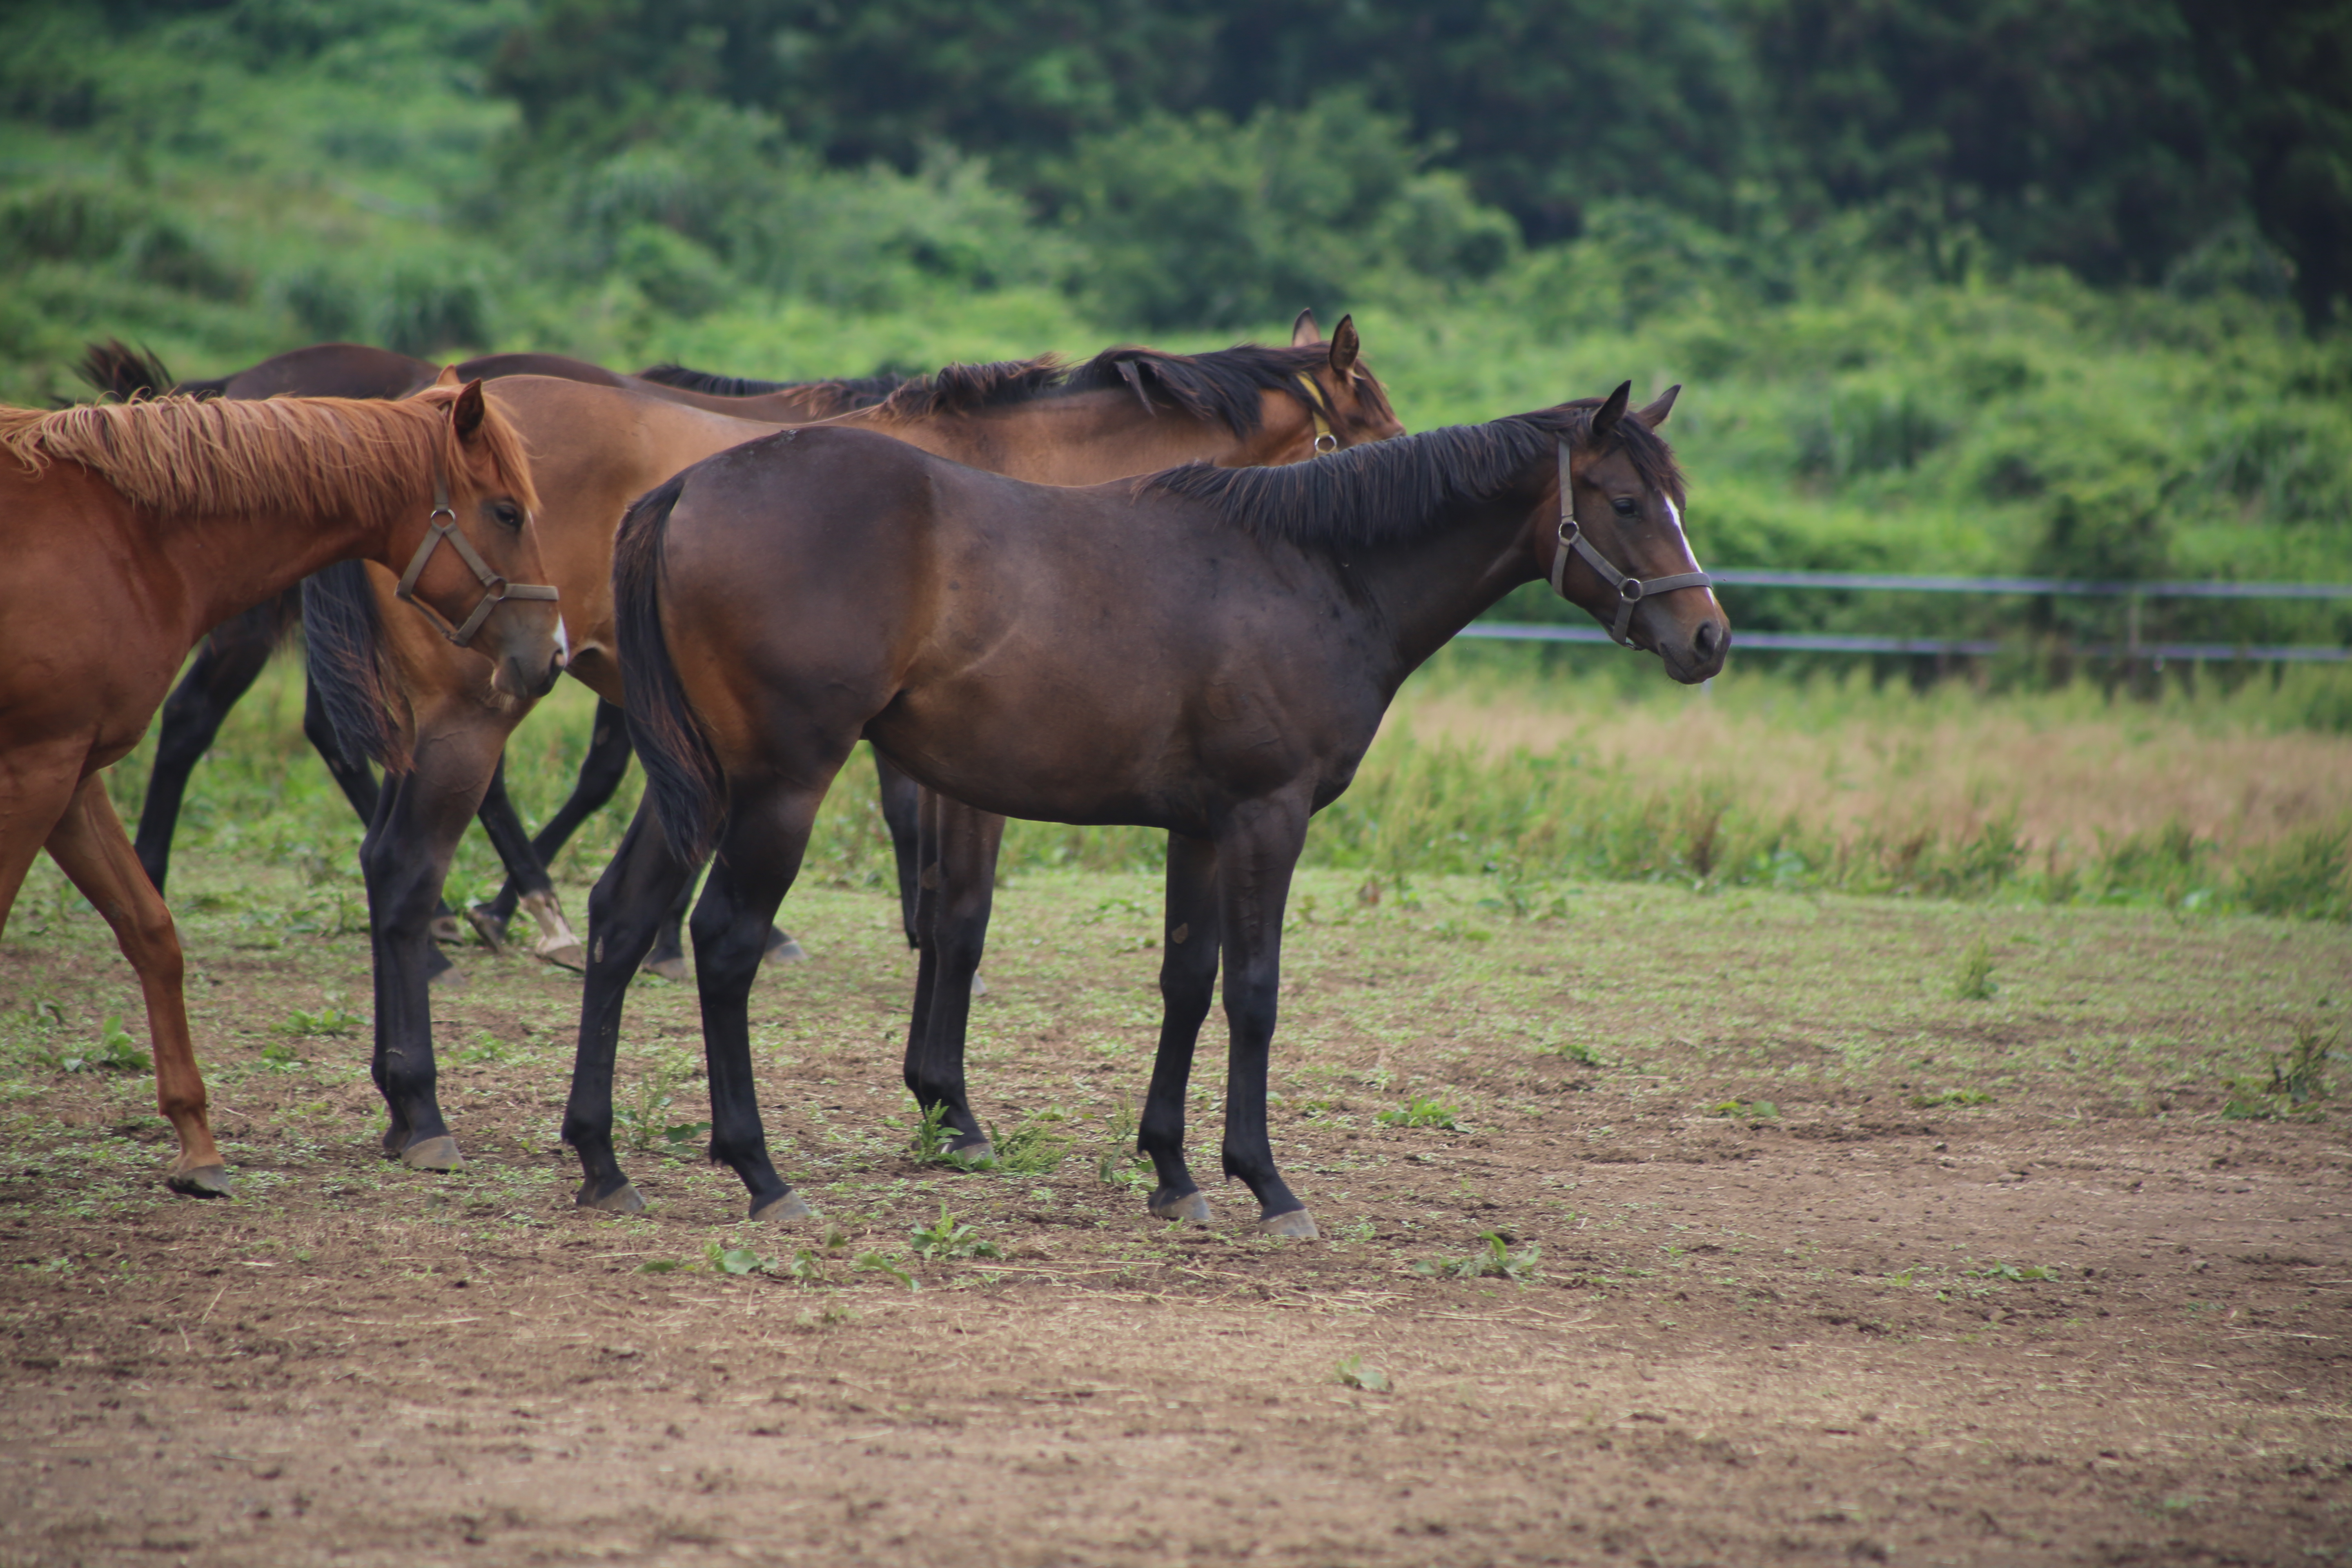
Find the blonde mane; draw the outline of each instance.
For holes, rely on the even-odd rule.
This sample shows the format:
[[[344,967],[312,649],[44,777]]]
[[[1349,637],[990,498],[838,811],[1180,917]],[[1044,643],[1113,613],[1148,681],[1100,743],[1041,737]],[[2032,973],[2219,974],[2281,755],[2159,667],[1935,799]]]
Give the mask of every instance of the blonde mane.
[[[0,406],[0,447],[36,477],[53,460],[75,462],[105,480],[136,505],[161,511],[203,514],[296,510],[320,516],[388,517],[428,494],[433,464],[454,479],[469,468],[446,412],[460,389],[437,385],[398,402],[310,397],[249,401],[174,396],[41,411]],[[492,404],[473,443],[492,463],[499,485],[531,512],[537,505],[520,437]]]

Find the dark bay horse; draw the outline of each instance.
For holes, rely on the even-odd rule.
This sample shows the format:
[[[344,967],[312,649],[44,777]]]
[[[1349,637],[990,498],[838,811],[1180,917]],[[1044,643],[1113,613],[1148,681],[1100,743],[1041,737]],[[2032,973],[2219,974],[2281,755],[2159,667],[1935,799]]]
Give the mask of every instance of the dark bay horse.
[[[1192,357],[1121,347],[1076,366],[1049,359],[947,369],[828,424],[1054,479],[1098,480],[1195,458],[1231,463],[1291,462],[1314,453],[1318,441],[1376,441],[1398,431],[1381,385],[1359,365],[1351,324],[1329,343],[1291,348],[1243,347]],[[305,597],[314,679],[341,736],[401,772],[374,816],[362,853],[375,948],[375,1024],[380,1049],[415,1065],[388,1092],[386,1150],[422,1168],[450,1168],[459,1158],[436,1100],[425,961],[430,914],[457,837],[526,707],[486,693],[478,667],[394,615],[383,583],[340,572],[313,584]],[[551,578],[564,591],[572,676],[616,703],[624,687],[612,606],[612,539],[630,501],[692,463],[775,429],[622,390],[519,375],[490,384],[492,396],[530,445],[543,503],[540,523]],[[616,967],[602,931],[618,916],[612,906],[591,909],[590,976],[583,998],[583,1035],[616,1039],[623,996],[647,946]],[[671,887],[664,904],[630,907],[650,931],[665,921],[680,889]],[[659,839],[642,818],[630,834]]]
[[[45,847],[108,921],[140,980],[150,1019],[161,1109],[179,1135],[171,1186],[203,1195],[226,1194],[230,1184],[211,1134],[183,998],[181,954],[172,918],[125,837],[100,773],[135,746],[188,650],[208,629],[333,562],[362,559],[412,577],[415,597],[467,638],[503,694],[535,698],[560,670],[561,621],[553,595],[494,597],[496,580],[524,585],[542,574],[529,514],[536,500],[522,446],[473,383],[394,402],[297,399],[239,404],[178,398],[43,412],[0,408],[0,926],[37,849]],[[490,580],[469,568],[471,551]]]
[[[171,845],[189,778],[225,721],[300,618],[299,589],[290,589],[214,628],[167,702],[133,846],[159,892],[166,885]],[[530,836],[496,773],[478,810],[483,826],[509,875],[494,900],[467,912],[478,933],[497,950],[518,908],[528,902],[540,931],[536,955],[579,968],[585,958],[562,913],[546,867],[581,822],[608,801],[625,774],[631,752],[618,708],[604,706],[594,718],[590,748],[572,795],[535,837]],[[248,401],[286,395],[398,398],[436,382],[441,368],[415,357],[358,344],[321,344],[280,354],[247,369],[207,381],[176,382],[154,355],[113,341],[89,345],[76,370],[88,384],[123,401],[173,393]],[[773,421],[818,417],[878,401],[902,379],[756,384],[757,396],[712,395],[711,384],[751,385],[670,365],[641,380],[559,354],[499,354],[456,366],[460,380],[541,374]],[[365,758],[340,742],[314,693],[306,693],[304,732],[363,823],[373,817],[380,789]],[[445,908],[437,911],[436,935],[456,941],[457,918]],[[427,960],[436,980],[455,973],[436,950]]]
[[[1183,1093],[1222,955],[1230,1038],[1223,1170],[1250,1185],[1270,1233],[1311,1237],[1315,1223],[1276,1171],[1265,1128],[1265,1090],[1286,890],[1311,814],[1343,792],[1402,679],[1475,616],[1518,584],[1545,578],[1689,683],[1722,668],[1729,629],[1679,526],[1684,485],[1656,426],[1673,396],[1630,415],[1625,385],[1608,397],[1368,447],[1293,468],[1237,471],[1195,466],[1086,490],[1045,489],[971,470],[849,430],[782,433],[698,464],[633,507],[616,543],[614,575],[627,710],[670,853],[617,855],[604,881],[671,879],[717,848],[692,923],[713,1102],[710,1153],[745,1181],[754,1218],[807,1212],[769,1160],[753,1089],[746,1004],[763,931],[795,877],[816,810],[834,774],[861,735],[921,784],[985,811],[1075,824],[1137,824],[1171,832],[1161,982],[1166,1015],[1139,1143],[1159,1173],[1150,1212],[1170,1218],[1205,1218],[1209,1208],[1183,1159]],[[576,1082],[566,1137],[590,1131]],[[642,940],[634,930],[598,927],[599,943]]]

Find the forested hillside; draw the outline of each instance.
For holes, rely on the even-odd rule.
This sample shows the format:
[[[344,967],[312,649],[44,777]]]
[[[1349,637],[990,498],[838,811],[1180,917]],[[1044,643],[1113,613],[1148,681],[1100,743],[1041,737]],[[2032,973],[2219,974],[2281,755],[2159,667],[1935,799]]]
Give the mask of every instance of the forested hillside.
[[[148,342],[183,374],[215,373],[307,341],[359,337],[423,354],[527,346],[774,376],[854,373],[1148,339],[1183,348],[1281,332],[1297,307],[1354,312],[1411,425],[1479,419],[1633,381],[1690,384],[1675,431],[1696,481],[1693,526],[1710,559],[1727,563],[2330,578],[2352,574],[2352,3],[2091,0],[1445,0],[1437,4],[976,0],[394,0],[141,4],[20,5],[0,23],[0,395],[25,402],[74,393],[70,362],[93,336]],[[2352,610],[2160,607],[2149,633],[2333,640],[2352,635]],[[1752,596],[1742,623],[1957,627],[1991,610]]]

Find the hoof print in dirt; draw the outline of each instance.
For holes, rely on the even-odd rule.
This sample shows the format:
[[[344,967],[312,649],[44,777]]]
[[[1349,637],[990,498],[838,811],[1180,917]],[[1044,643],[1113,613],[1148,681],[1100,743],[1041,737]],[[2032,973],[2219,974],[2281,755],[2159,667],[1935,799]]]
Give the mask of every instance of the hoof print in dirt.
[[[226,1198],[235,1196],[232,1180],[224,1165],[215,1164],[172,1172],[166,1178],[166,1185],[174,1192],[201,1198]]]
[[[1297,1239],[1312,1239],[1319,1237],[1319,1231],[1309,1212],[1303,1208],[1263,1218],[1257,1223],[1260,1233],[1270,1237]]]
[[[583,1184],[575,1197],[575,1206],[583,1209],[625,1215],[641,1213],[647,1205],[633,1184],[625,1182],[611,1192],[599,1194],[589,1184]]]
[[[404,1164],[414,1170],[445,1173],[465,1169],[465,1163],[453,1136],[445,1135],[413,1142],[402,1151],[399,1157]]]
[[[1156,1194],[1150,1204],[1150,1212],[1153,1216],[1164,1220],[1208,1224],[1213,1222],[1213,1212],[1204,1194],[1197,1190],[1180,1195],[1164,1197]]]
[[[748,1218],[754,1222],[787,1223],[811,1217],[814,1212],[796,1192],[788,1192],[782,1196],[770,1200],[763,1205],[755,1202],[749,1211]]]

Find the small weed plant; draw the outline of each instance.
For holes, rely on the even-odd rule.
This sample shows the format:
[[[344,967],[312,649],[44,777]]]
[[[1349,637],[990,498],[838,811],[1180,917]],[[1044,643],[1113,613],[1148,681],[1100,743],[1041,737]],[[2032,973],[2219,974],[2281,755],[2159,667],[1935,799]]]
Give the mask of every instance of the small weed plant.
[[[1004,1174],[1034,1177],[1054,1173],[1067,1154],[1071,1139],[1056,1126],[1066,1120],[1066,1114],[1057,1109],[1049,1109],[1004,1134],[991,1127],[990,1139],[996,1152],[994,1168]]]
[[[937,1219],[930,1226],[913,1227],[910,1232],[914,1251],[920,1256],[940,1259],[1001,1257],[998,1247],[982,1237],[974,1226],[959,1222],[942,1204]]]
[[[284,1023],[278,1026],[278,1032],[288,1037],[301,1038],[327,1037],[346,1036],[367,1022],[363,1016],[349,1009],[341,996],[330,993],[317,1011],[293,1009]]]
[[[2298,1031],[2296,1044],[2287,1054],[2273,1058],[2268,1081],[2252,1078],[2236,1079],[2221,1114],[2227,1120],[2264,1120],[2294,1116],[2318,1116],[2316,1102],[2329,1097],[2328,1064],[2347,1059],[2338,1037],[2307,1027]]]
[[[616,1130],[626,1146],[640,1152],[659,1152],[678,1159],[691,1156],[697,1140],[711,1127],[708,1121],[679,1122],[671,1120],[671,1109],[677,1089],[682,1085],[690,1069],[681,1053],[676,1053],[659,1061],[639,1080],[630,1100],[615,1105],[614,1114]]]
[[[1916,1109],[1932,1109],[1947,1107],[1968,1108],[1979,1107],[1994,1103],[1994,1097],[1988,1092],[1972,1089],[1958,1089],[1947,1091],[1925,1093],[1910,1097],[1908,1104]]]
[[[2011,1282],[2039,1282],[2057,1279],[2057,1270],[2050,1268],[1993,1262],[1966,1272],[1970,1277]]]
[[[1376,1121],[1384,1126],[1401,1128],[1432,1128],[1450,1131],[1458,1131],[1458,1108],[1433,1096],[1412,1097],[1403,1104],[1384,1109],[1376,1114]]]
[[[1414,1271],[1427,1277],[1468,1279],[1486,1278],[1503,1278],[1519,1285],[1540,1277],[1538,1246],[1531,1244],[1520,1251],[1513,1251],[1507,1239],[1498,1232],[1487,1232],[1481,1237],[1482,1247],[1465,1257],[1433,1258],[1415,1265]]]
[[[1768,1100],[1746,1101],[1727,1100],[1712,1107],[1707,1114],[1715,1117],[1737,1119],[1764,1120],[1778,1119],[1777,1103]]]
[[[1952,985],[1952,994],[1956,999],[1965,1001],[1988,1001],[2000,989],[1993,979],[1994,968],[1988,939],[1979,934],[1964,952]]]
[[[117,1014],[105,1017],[95,1048],[74,1049],[69,1047],[53,1054],[49,1059],[58,1070],[70,1073],[112,1073],[133,1074],[148,1071],[152,1066],[151,1058],[123,1027],[123,1015]]]
[[[1370,1393],[1383,1394],[1390,1392],[1391,1385],[1390,1377],[1381,1368],[1366,1363],[1361,1355],[1349,1357],[1339,1363],[1335,1372],[1335,1380],[1341,1385]]]
[[[1097,1176],[1103,1184],[1134,1190],[1150,1186],[1156,1181],[1156,1173],[1148,1158],[1137,1147],[1138,1125],[1132,1108],[1124,1103],[1107,1121],[1107,1145],[1097,1160]]]

